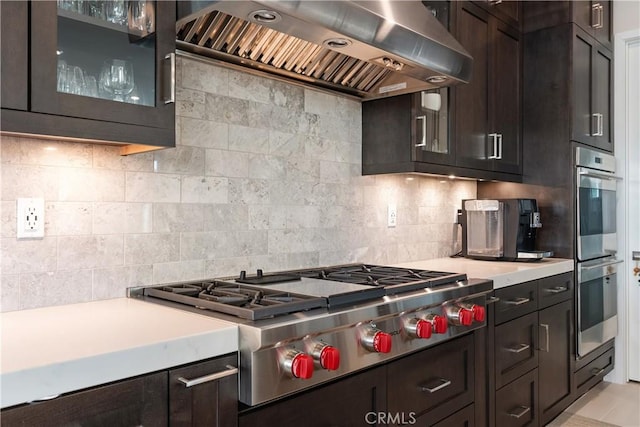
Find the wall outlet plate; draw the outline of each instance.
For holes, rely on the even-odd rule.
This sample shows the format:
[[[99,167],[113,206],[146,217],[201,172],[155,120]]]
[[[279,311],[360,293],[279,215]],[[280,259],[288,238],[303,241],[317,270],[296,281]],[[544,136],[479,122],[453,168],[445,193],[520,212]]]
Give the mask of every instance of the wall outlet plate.
[[[44,198],[17,198],[17,239],[42,239],[44,236]]]
[[[397,208],[395,204],[389,204],[388,207],[388,227],[396,227],[397,223]]]

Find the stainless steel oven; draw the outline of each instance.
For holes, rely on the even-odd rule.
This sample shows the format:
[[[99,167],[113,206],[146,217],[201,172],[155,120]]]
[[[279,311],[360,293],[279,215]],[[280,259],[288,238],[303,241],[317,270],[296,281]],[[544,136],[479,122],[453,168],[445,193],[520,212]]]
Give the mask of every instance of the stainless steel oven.
[[[608,257],[578,264],[578,285],[577,289],[578,303],[578,356],[583,357],[588,353],[616,336],[617,332],[617,265],[623,261]]]
[[[610,155],[584,148],[578,146],[576,154],[577,212],[577,254],[578,262],[614,255],[617,247],[616,232],[616,189],[619,178],[615,176],[615,158]]]
[[[613,338],[617,335],[617,264],[623,262],[615,257],[617,249],[616,220],[616,190],[619,179],[615,174],[615,158],[611,155],[578,146],[576,153],[577,216],[576,220],[577,252],[577,349],[578,357],[582,357]]]

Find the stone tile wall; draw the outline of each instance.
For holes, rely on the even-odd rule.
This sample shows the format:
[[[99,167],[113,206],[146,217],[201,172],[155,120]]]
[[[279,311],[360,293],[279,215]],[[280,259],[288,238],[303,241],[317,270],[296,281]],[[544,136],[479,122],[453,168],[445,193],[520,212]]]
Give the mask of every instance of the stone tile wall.
[[[454,214],[463,198],[476,197],[476,182],[403,175],[387,176],[361,176],[361,105],[357,101],[227,69],[192,59],[178,58],[177,148],[121,158],[117,147],[6,137],[1,141],[1,311],[8,311],[125,296],[126,287],[237,274],[241,269],[269,271],[349,262],[390,263],[446,256],[456,251]],[[32,241],[16,241],[16,200],[19,196],[45,198],[45,239]],[[387,204],[397,204],[397,228],[387,228]]]

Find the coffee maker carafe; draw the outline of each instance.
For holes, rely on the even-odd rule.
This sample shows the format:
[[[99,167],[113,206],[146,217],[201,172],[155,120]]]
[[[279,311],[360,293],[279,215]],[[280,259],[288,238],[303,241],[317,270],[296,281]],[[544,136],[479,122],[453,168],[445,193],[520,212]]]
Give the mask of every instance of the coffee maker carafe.
[[[536,199],[477,199],[475,200],[463,200],[461,217],[462,233],[462,255],[469,258],[492,260],[505,260],[509,261],[524,260],[535,260],[552,256],[552,252],[536,250],[536,232],[542,225]]]

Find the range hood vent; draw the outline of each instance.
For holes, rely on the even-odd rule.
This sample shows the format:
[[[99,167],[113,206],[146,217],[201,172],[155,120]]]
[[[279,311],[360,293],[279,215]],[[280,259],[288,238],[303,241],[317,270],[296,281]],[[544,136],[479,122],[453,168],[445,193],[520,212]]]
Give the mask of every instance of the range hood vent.
[[[246,67],[278,75],[311,85],[344,93],[366,99],[370,99],[435,88],[470,81],[472,59],[423,4],[416,1],[273,1],[200,1],[178,2],[177,46],[182,50],[209,57],[233,66]]]

